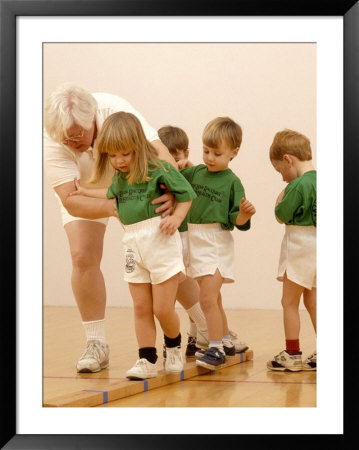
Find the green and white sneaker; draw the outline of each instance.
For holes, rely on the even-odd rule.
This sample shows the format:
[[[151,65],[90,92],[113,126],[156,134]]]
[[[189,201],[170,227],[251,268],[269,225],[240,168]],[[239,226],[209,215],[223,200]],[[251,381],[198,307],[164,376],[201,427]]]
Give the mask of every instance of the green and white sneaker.
[[[303,366],[302,361],[302,352],[298,352],[291,354],[289,354],[284,350],[273,358],[273,360],[267,362],[267,369],[275,371],[290,371],[292,372],[301,371]]]
[[[303,370],[306,371],[316,371],[317,363],[317,355],[315,350],[304,362],[303,365]]]
[[[109,346],[97,340],[89,340],[87,343],[87,347],[77,363],[77,372],[82,373],[91,373],[98,372],[103,369],[107,368],[109,365]]]

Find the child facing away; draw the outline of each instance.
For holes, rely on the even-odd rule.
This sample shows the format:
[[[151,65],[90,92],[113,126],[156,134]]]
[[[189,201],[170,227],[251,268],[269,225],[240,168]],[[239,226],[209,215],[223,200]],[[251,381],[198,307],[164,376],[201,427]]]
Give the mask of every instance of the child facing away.
[[[119,112],[111,115],[105,120],[97,139],[96,145],[98,153],[91,182],[97,183],[105,174],[110,163],[116,171],[109,189],[90,189],[81,187],[78,182],[75,194],[104,198],[116,198],[118,216],[125,231],[123,240],[125,251],[125,279],[128,283],[134,306],[135,328],[139,349],[139,358],[133,367],[126,372],[128,379],[145,379],[157,376],[156,326],[154,316],[158,319],[164,334],[167,356],[164,367],[167,372],[181,372],[183,368],[183,359],[181,351],[181,339],[179,318],[175,310],[175,298],[180,276],[184,271],[181,240],[179,235],[178,228],[185,217],[193,199],[196,195],[188,182],[179,171],[169,164],[158,159],[156,151],[146,138],[140,122],[132,113]],[[165,184],[174,195],[176,200],[176,207],[173,214],[162,219],[154,211],[156,206],[151,204],[152,200],[162,194],[160,184]]]
[[[287,129],[276,133],[270,149],[270,160],[275,170],[281,174],[283,179],[288,185],[279,195],[276,202],[275,213],[278,223],[285,223],[285,232],[281,246],[278,274],[277,279],[283,282],[282,293],[282,302],[286,348],[267,363],[268,369],[276,371],[316,371],[316,350],[303,363],[299,340],[300,328],[299,305],[302,294],[305,307],[309,314],[316,333],[316,173],[312,161],[312,153],[309,138],[295,131]]]
[[[183,168],[181,172],[191,184],[197,194],[187,215],[188,225],[188,248],[189,260],[188,275],[198,281],[200,288],[200,304],[206,318],[209,335],[209,347],[196,353],[198,357],[195,364],[212,369],[218,368],[225,363],[226,355],[235,355],[235,350],[229,332],[226,314],[223,308],[220,290],[223,283],[234,281],[234,243],[231,231],[235,228],[243,231],[250,229],[250,219],[256,212],[254,207],[245,197],[245,192],[240,179],[228,168],[229,163],[238,153],[242,140],[242,129],[238,124],[228,117],[218,117],[207,124],[203,133],[203,164],[195,166],[188,161],[178,161],[179,168]]]
[[[186,278],[180,282],[177,294],[177,299],[189,315],[190,325],[188,335],[188,342],[186,350],[186,358],[195,358],[198,348],[208,348],[208,331],[206,321],[200,305],[199,301],[194,305],[186,305],[186,299],[189,297],[181,294],[187,292],[191,292],[194,297],[199,299],[199,287],[197,281],[187,275]],[[170,125],[165,125],[158,130],[158,135],[160,139],[166,146],[176,162],[181,161],[181,165],[184,166],[189,156],[189,139],[186,133],[182,128]],[[185,219],[179,228],[179,230],[183,246],[183,256],[186,269],[188,268],[187,228],[187,220]],[[242,353],[248,349],[246,342],[240,340],[235,332],[229,329],[229,334],[235,349],[236,353]]]

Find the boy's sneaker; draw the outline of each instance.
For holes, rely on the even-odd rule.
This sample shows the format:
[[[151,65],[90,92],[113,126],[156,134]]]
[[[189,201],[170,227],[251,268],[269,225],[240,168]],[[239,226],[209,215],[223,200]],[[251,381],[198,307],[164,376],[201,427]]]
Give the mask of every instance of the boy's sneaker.
[[[236,353],[240,353],[245,352],[249,348],[247,344],[243,341],[240,341],[238,338],[238,334],[231,330],[229,330],[229,332],[232,342],[235,347]]]
[[[189,335],[188,337],[188,341],[186,349],[185,356],[188,358],[194,358],[195,356],[195,354],[198,349],[196,345],[197,340],[196,337],[194,337]]]
[[[230,347],[224,345],[223,348],[224,352],[226,356],[234,356],[236,353],[235,348],[234,346]],[[195,351],[195,356],[200,357],[204,356],[206,351],[206,349],[197,349],[196,353]]]
[[[107,368],[109,365],[109,346],[97,340],[89,340],[87,343],[87,347],[77,363],[77,372],[82,373],[89,373],[98,372],[103,369]]]
[[[223,348],[226,355],[227,356],[234,356],[236,354],[236,350],[234,345],[230,347],[229,347],[225,345],[224,344]]]
[[[181,347],[177,346],[179,347],[174,347],[172,348],[166,347],[166,353],[167,355],[165,363],[165,371],[171,373],[177,373],[182,371],[183,369],[183,356],[181,351]]]
[[[312,354],[304,361],[302,369],[306,371],[316,371],[317,363],[316,365],[317,358],[316,351]]]
[[[196,360],[196,364],[200,366],[205,367],[210,369],[214,369],[221,365],[225,363],[225,358],[226,358],[225,354],[216,347],[211,347],[207,349],[206,349],[203,355]]]
[[[134,366],[126,372],[126,377],[130,379],[136,380],[140,380],[150,378],[156,377],[158,373],[157,371],[156,364],[154,364],[150,363],[147,359],[143,358],[142,358],[138,360],[137,360]]]
[[[284,350],[273,358],[273,360],[267,362],[267,368],[274,371],[290,371],[294,372],[302,370],[302,352],[298,352],[291,354],[289,354]]]

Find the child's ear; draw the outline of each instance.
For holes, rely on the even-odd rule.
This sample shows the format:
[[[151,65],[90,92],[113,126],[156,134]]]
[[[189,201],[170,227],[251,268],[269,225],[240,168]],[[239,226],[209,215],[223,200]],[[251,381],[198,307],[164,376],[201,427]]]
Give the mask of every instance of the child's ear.
[[[238,155],[239,149],[239,147],[238,147],[232,150],[232,156],[231,160]]]
[[[292,155],[286,154],[284,154],[283,157],[283,161],[289,164],[290,165],[294,164],[293,163],[293,160]]]

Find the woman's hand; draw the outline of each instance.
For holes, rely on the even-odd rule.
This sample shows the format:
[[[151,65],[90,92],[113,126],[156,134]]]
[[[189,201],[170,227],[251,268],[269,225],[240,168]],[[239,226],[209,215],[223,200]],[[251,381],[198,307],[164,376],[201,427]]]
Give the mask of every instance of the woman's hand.
[[[159,197],[158,197],[151,202],[152,205],[162,204],[162,205],[155,209],[155,213],[163,212],[161,216],[163,218],[164,218],[172,214],[174,209],[175,202],[175,198],[173,194],[167,190],[167,188],[165,185],[161,184],[160,186],[164,191],[165,189],[165,193]]]

